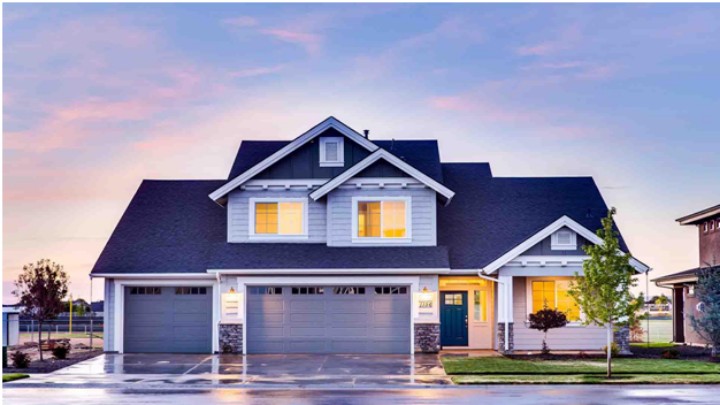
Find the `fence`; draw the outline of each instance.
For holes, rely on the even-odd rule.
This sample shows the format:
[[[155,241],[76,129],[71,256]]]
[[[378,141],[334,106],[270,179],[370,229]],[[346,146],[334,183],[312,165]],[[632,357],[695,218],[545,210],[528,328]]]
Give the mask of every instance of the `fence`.
[[[70,333],[77,334],[102,333],[104,329],[103,318],[99,317],[92,318],[88,317],[78,317],[73,319],[72,326],[72,330],[70,330],[69,318],[56,319],[51,321],[46,321],[42,323],[42,331],[44,336],[47,332],[54,333]],[[38,322],[34,320],[20,320],[19,327],[20,333],[33,334],[36,336],[40,326]],[[30,339],[36,339],[31,336]]]

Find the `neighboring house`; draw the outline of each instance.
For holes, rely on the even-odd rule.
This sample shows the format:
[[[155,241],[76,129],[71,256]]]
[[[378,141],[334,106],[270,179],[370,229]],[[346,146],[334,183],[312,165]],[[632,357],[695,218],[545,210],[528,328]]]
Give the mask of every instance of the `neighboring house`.
[[[90,304],[92,316],[99,317],[103,317],[104,315],[104,301],[95,301],[97,302],[93,302]]]
[[[720,204],[683,217],[676,220],[680,225],[692,225],[697,228],[699,237],[699,267],[661,277],[654,280],[657,286],[671,288],[673,292],[673,341],[679,343],[700,344],[704,345],[710,343],[695,332],[691,326],[690,315],[698,315],[701,304],[697,299],[694,293],[700,271],[710,267],[720,266]]]
[[[12,305],[3,305],[3,314],[2,335],[3,347],[14,346],[19,343],[19,316],[22,310],[20,306]]]
[[[527,315],[547,305],[569,312],[571,325],[549,333],[549,346],[557,350],[600,350],[605,344],[605,329],[580,325],[580,313],[567,293],[568,282],[586,258],[582,245],[601,242],[595,233],[608,209],[592,178],[494,178],[488,163],[442,163],[436,140],[370,140],[331,116],[292,141],[242,141],[227,180],[143,181],[92,270],[92,277],[105,277],[105,350],[117,352],[375,353],[435,352],[440,348],[539,350],[543,333],[527,328]],[[648,267],[633,259],[636,270],[645,272]],[[621,237],[621,250],[628,251]]]

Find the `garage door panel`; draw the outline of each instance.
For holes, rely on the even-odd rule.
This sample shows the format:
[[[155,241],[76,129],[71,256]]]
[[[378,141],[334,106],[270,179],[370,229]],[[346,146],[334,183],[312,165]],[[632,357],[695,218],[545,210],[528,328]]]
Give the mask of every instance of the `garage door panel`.
[[[193,353],[210,353],[212,348],[212,287],[202,287],[207,294],[200,294],[201,289],[194,287],[152,287],[125,287],[124,328],[124,352],[170,352]]]
[[[385,287],[379,294],[373,286],[350,289],[346,287],[337,288],[322,286],[323,294],[312,294],[313,287],[281,287],[282,294],[265,295],[248,295],[247,344],[249,353],[409,353],[411,344],[410,331],[410,294],[390,294]],[[267,303],[271,300],[274,304],[270,310]],[[271,287],[257,287],[263,292]],[[280,314],[275,313],[281,307]]]

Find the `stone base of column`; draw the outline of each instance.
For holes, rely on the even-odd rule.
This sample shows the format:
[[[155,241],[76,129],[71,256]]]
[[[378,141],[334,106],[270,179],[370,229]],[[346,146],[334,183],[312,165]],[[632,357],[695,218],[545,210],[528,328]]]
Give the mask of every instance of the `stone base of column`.
[[[416,323],[414,326],[414,349],[415,353],[435,353],[439,352],[441,348],[440,343],[440,323]]]
[[[629,328],[625,326],[626,327],[620,327],[615,329],[614,334],[614,341],[617,345],[619,349],[619,355],[626,356],[634,355],[633,354],[630,349],[630,333]]]
[[[243,324],[219,324],[219,349],[221,353],[241,354],[243,351]]]
[[[513,323],[508,323],[508,350],[505,349],[505,325],[507,325],[503,322],[497,324],[498,350],[501,353],[505,354],[509,354],[513,352],[514,348],[514,344]]]

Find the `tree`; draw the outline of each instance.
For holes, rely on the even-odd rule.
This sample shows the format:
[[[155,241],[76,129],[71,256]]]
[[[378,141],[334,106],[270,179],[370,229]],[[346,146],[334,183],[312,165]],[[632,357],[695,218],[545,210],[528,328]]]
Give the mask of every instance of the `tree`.
[[[539,310],[535,313],[529,315],[529,328],[542,331],[544,334],[542,345],[542,354],[548,354],[550,350],[546,342],[547,336],[547,332],[551,329],[564,327],[568,323],[566,315],[562,312],[556,309],[552,309],[545,306],[544,308]]]
[[[631,255],[620,252],[617,232],[614,228],[614,216],[617,211],[613,207],[602,221],[602,228],[597,231],[597,236],[602,239],[602,243],[583,246],[584,251],[591,257],[583,263],[583,275],[581,276],[576,272],[574,278],[571,282],[568,293],[575,299],[585,316],[584,323],[598,325],[607,329],[607,378],[612,376],[612,348],[614,329],[615,325],[621,322],[631,322],[635,319],[637,311],[642,307],[644,300],[642,294],[636,299],[630,292],[630,288],[635,286],[636,282],[633,278],[635,270],[629,263]]]
[[[690,315],[691,324],[694,330],[702,337],[711,343],[711,356],[716,357],[720,348],[720,266],[716,266],[703,269],[698,275],[698,279],[695,289],[695,297],[700,303],[698,308],[701,315]]]
[[[663,294],[662,294],[655,299],[654,303],[659,306],[668,304],[669,300],[668,297]]]
[[[44,321],[55,319],[65,308],[63,300],[68,293],[68,278],[61,265],[46,259],[23,266],[23,271],[15,282],[14,295],[19,298],[19,303],[23,308],[22,313],[38,322],[39,327],[38,334],[38,341],[40,346],[42,338],[42,325]],[[40,360],[43,361],[43,354],[39,346]]]

